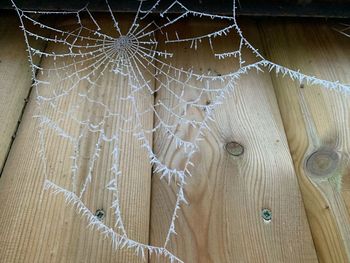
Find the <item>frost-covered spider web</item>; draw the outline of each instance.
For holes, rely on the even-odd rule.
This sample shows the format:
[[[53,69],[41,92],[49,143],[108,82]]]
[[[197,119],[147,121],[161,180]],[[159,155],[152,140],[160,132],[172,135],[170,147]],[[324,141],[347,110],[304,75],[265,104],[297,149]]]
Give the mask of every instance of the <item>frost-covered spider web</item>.
[[[159,0],[146,7],[144,1],[140,1],[139,8],[131,24],[125,30],[106,1],[112,25],[109,29],[90,13],[88,7],[72,12],[47,12],[25,11],[13,4],[19,16],[27,45],[39,111],[36,116],[39,121],[39,132],[45,176],[45,188],[64,195],[68,203],[72,203],[82,215],[88,219],[89,223],[111,239],[115,248],[130,248],[144,258],[147,252],[165,256],[172,262],[183,262],[168,249],[170,239],[175,233],[175,223],[182,204],[187,203],[184,192],[187,177],[191,174],[192,158],[199,149],[199,142],[209,128],[208,123],[213,120],[213,112],[234,89],[238,78],[252,70],[263,71],[273,71],[305,84],[314,84],[348,93],[350,86],[309,76],[274,63],[264,58],[246,39],[236,21],[236,6],[233,0],[232,16],[225,16],[201,13],[189,9],[178,0],[169,5]],[[177,196],[167,232],[162,246],[153,246],[131,239],[125,226],[120,201],[120,178],[129,174],[123,174],[123,155],[122,146],[125,134],[132,134],[142,151],[146,152],[155,174],[171,183],[177,184]],[[92,187],[97,178],[107,182],[104,188],[112,194],[111,205],[115,221],[110,225],[98,219],[90,209],[86,194]],[[187,32],[176,25],[189,18],[203,18],[219,21],[222,26],[204,34]],[[59,149],[54,153],[47,151],[47,143],[55,136],[63,141],[61,145],[63,152],[72,152],[69,156],[70,161],[69,176],[52,176],[66,173],[57,167],[52,171],[49,163],[51,159],[61,160],[68,156],[62,156]],[[195,61],[187,61],[183,48],[208,57],[208,61],[227,64],[227,72],[219,74],[196,67]],[[160,150],[155,150],[150,136],[167,139],[175,145],[173,150],[180,153],[182,161],[170,163]],[[39,19],[38,14],[66,17],[69,22],[52,25]],[[220,41],[228,37],[234,38],[232,45],[223,47]],[[35,41],[42,41],[48,44],[44,51],[36,48]],[[109,170],[102,174],[95,172],[102,166],[110,166]],[[83,150],[84,142],[92,142],[92,147]],[[39,66],[35,62],[38,58],[44,58]],[[110,163],[104,160],[108,154],[111,158]],[[153,117],[154,123],[149,122],[149,116]],[[203,52],[204,47],[211,52]]]
[[[341,23],[341,25],[340,23],[341,28],[335,30],[337,31],[341,34],[347,37],[350,37],[350,24]]]

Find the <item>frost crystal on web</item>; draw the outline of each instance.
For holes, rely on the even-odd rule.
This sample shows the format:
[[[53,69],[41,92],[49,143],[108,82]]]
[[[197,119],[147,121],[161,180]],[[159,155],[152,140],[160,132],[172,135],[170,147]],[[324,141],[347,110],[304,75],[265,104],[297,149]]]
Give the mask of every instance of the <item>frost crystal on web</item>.
[[[132,249],[143,258],[147,252],[165,256],[172,262],[183,262],[168,249],[170,238],[176,233],[175,222],[183,203],[187,203],[184,192],[186,179],[190,174],[194,154],[199,151],[199,142],[208,128],[208,122],[213,121],[213,112],[234,89],[238,79],[252,70],[263,71],[274,71],[302,83],[322,85],[323,87],[349,93],[350,86],[316,78],[282,66],[265,59],[246,39],[236,21],[236,7],[233,1],[232,16],[206,14],[189,9],[178,0],[169,5],[159,0],[146,8],[145,2],[141,0],[136,14],[130,26],[125,31],[106,1],[112,28],[107,28],[85,7],[75,12],[51,12],[25,11],[13,5],[19,17],[27,46],[38,107],[39,134],[45,175],[45,188],[62,195],[95,227],[112,240],[114,247]],[[141,147],[140,151],[146,151],[155,174],[170,183],[177,183],[177,197],[163,246],[151,246],[129,238],[120,203],[120,177],[129,175],[123,174],[121,161],[123,153],[121,147],[124,134],[132,134]],[[113,227],[99,220],[89,208],[85,195],[97,176],[107,182],[105,187],[113,197],[110,204],[114,217]],[[210,61],[228,64],[229,71],[222,74],[203,70],[191,65],[179,65],[179,57],[186,61],[178,44],[200,55],[204,45],[211,53],[205,53]],[[47,141],[55,136],[63,140],[64,152],[71,152],[69,184],[66,177],[53,180],[51,175],[63,173],[58,167],[53,172],[48,164],[51,159],[64,158],[59,153],[51,154],[47,151]],[[190,35],[184,30],[178,30],[177,24],[188,18],[202,18],[219,21],[222,26],[204,34]],[[183,161],[171,165],[153,146],[150,136],[155,134],[159,138],[165,138],[175,145],[173,149],[181,153]],[[39,19],[38,14],[66,18],[59,26],[50,24],[51,20]],[[229,36],[236,40],[229,49],[223,49],[220,40]],[[99,175],[94,171],[101,165],[110,165],[109,173]],[[48,44],[44,51],[36,48],[35,41],[42,41]],[[88,149],[82,149],[85,141],[94,141],[93,146]],[[111,98],[107,87],[113,85],[117,91]],[[101,156],[108,154],[113,163],[104,162]],[[35,63],[38,57],[43,58],[40,66]],[[146,121],[150,115],[155,121],[151,124]],[[81,156],[83,150],[90,156]],[[249,59],[244,55],[250,53]]]
[[[342,23],[340,24],[341,28],[339,29],[334,29],[337,31],[341,34],[347,37],[350,37],[350,24],[346,24]]]

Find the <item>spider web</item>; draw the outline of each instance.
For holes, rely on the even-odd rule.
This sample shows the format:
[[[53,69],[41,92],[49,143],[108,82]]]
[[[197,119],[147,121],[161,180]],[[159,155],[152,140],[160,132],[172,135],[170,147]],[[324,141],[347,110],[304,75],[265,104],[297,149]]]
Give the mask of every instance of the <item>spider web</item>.
[[[26,11],[19,8],[13,3],[19,17],[27,46],[38,106],[39,133],[45,176],[45,188],[64,195],[67,202],[73,204],[81,214],[87,218],[89,223],[111,239],[114,247],[133,249],[140,257],[145,257],[147,252],[165,256],[172,262],[183,262],[167,249],[171,237],[176,234],[175,225],[182,204],[187,203],[184,192],[186,178],[191,175],[190,168],[194,165],[191,161],[194,154],[199,151],[199,143],[213,118],[213,112],[234,90],[236,81],[242,76],[252,70],[263,71],[273,71],[305,84],[318,85],[343,92],[349,93],[350,86],[316,78],[282,66],[266,59],[246,39],[236,21],[236,4],[234,0],[232,16],[225,16],[201,13],[189,9],[177,0],[168,6],[159,0],[147,9],[142,1],[131,25],[125,31],[119,23],[106,2],[114,30],[105,29],[89,11],[87,6],[75,12],[50,12]],[[124,134],[132,134],[146,153],[153,168],[153,173],[159,175],[164,180],[177,185],[177,196],[166,237],[162,246],[153,246],[141,243],[128,237],[120,203],[120,178],[127,175],[123,174],[121,167],[122,154],[121,145]],[[101,176],[96,173],[96,168],[103,161],[100,155],[107,148],[113,161],[110,165],[110,172],[104,175],[108,183],[105,188],[112,194],[111,208],[114,212],[114,226],[110,226],[97,218],[87,205],[86,194],[95,178]],[[232,66],[227,73],[204,72],[191,65],[178,65],[175,58],[181,56],[176,45],[182,45],[194,52],[200,52],[205,47],[209,47],[211,51],[210,57],[211,61],[226,63]],[[65,180],[53,181],[50,175],[63,173],[59,170],[51,171],[48,162],[55,157],[50,155],[47,150],[48,136],[57,136],[66,142],[65,146],[71,152],[70,183]],[[201,17],[224,22],[225,26],[204,34],[195,36],[177,31],[176,25],[183,20],[195,17]],[[175,145],[174,149],[183,155],[183,161],[170,165],[161,153],[154,150],[150,138],[151,134],[157,134],[158,138],[167,138]],[[37,14],[74,17],[74,22],[69,25],[53,26],[38,19]],[[121,89],[118,96],[111,98],[108,94],[100,95],[107,85],[114,85],[116,89]],[[231,36],[237,41],[232,43],[229,50],[220,48],[220,40]],[[94,141],[92,149],[87,149],[88,157],[81,156],[83,141]],[[45,52],[35,48],[34,41],[43,41],[49,44]],[[33,62],[36,56],[45,58],[44,63],[38,66]],[[149,115],[153,116],[155,125],[149,125],[146,120]],[[114,73],[114,78],[107,80],[103,76],[108,73]]]
[[[340,23],[340,26],[341,28],[334,29],[338,32],[343,35],[347,37],[350,37],[350,24]]]

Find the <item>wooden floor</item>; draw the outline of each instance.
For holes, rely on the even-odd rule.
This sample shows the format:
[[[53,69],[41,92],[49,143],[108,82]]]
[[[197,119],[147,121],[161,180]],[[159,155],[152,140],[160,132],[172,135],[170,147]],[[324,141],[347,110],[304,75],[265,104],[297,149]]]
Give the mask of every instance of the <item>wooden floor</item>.
[[[252,73],[241,78],[234,93],[215,113],[215,120],[201,145],[201,151],[196,157],[196,166],[186,188],[186,195],[190,205],[182,206],[177,226],[177,236],[171,239],[169,249],[186,262],[217,262],[350,262],[350,172],[348,160],[350,151],[350,96],[315,86],[302,85],[272,73]],[[116,262],[120,263],[143,262],[130,250],[113,251],[111,242],[94,229],[87,228],[87,223],[72,207],[65,205],[64,198],[45,193],[40,203],[44,178],[39,153],[38,125],[33,117],[36,107],[34,94],[30,94],[31,80],[22,33],[18,28],[17,17],[2,14],[0,21],[0,168],[2,172],[0,180],[0,262],[10,263],[65,262]],[[332,30],[331,23],[306,20],[270,20],[242,20],[241,25],[248,40],[270,60],[293,69],[299,69],[304,73],[328,80],[350,83],[350,39]],[[176,196],[176,189],[153,175],[146,156],[129,136],[122,137],[123,171],[128,175],[122,178],[121,198],[124,220],[131,237],[142,242],[160,246],[164,242]],[[56,172],[55,178],[64,182],[70,167],[64,165],[65,148],[53,134],[47,139],[48,155],[54,162],[50,168]],[[182,161],[173,144],[155,133],[152,138],[154,147],[170,164]],[[218,73],[228,71],[230,65],[209,63],[207,55],[208,50],[204,50],[202,55],[196,57],[187,50],[176,64],[194,60],[198,68],[210,68]],[[111,200],[101,189],[108,183],[102,179],[90,195],[92,210],[106,209]],[[234,140],[244,146],[244,154],[238,157],[230,156],[223,146]],[[336,168],[330,173],[323,173],[324,160],[331,156],[337,156],[334,161]],[[122,96],[123,90],[107,86],[105,92],[110,97]],[[210,24],[189,23],[183,27],[190,32]],[[272,219],[267,224],[261,215],[264,208],[271,213]],[[90,151],[95,140],[83,141],[82,150]],[[164,259],[151,256],[145,262],[168,262]],[[150,114],[143,121],[152,128],[154,121]],[[108,166],[100,165],[96,168],[103,175]],[[102,153],[105,163],[111,163],[111,157]],[[106,221],[114,215],[106,214]],[[168,95],[160,92],[160,98]]]

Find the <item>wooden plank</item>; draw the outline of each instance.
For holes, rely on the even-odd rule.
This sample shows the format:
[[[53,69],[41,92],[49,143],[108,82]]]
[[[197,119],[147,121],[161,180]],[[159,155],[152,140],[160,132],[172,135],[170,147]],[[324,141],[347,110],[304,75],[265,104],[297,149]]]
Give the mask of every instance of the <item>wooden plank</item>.
[[[176,236],[172,236],[167,248],[185,262],[318,262],[292,162],[271,80],[268,73],[262,74],[253,70],[241,78],[231,97],[227,98],[214,114],[215,123],[210,123],[211,132],[206,132],[204,140],[200,144],[200,150],[194,157],[195,166],[191,171],[192,177],[188,179],[185,190],[188,206],[182,204],[176,224]],[[178,187],[154,176],[152,180],[151,243],[162,246],[166,237],[175,204]],[[221,74],[232,71],[234,67],[232,61],[218,62],[212,59],[209,45],[203,41],[196,52],[190,48],[178,50],[173,65],[188,67],[192,65],[201,72],[214,72]],[[183,156],[180,151],[175,150],[174,140],[169,140],[159,132],[154,137],[155,150],[170,167],[176,167],[183,164]],[[178,31],[184,30],[190,35],[198,35],[211,29],[213,24],[205,21],[192,22],[179,26]],[[242,156],[230,156],[224,146],[231,141],[239,142],[245,148]],[[256,25],[247,21],[243,30],[254,44],[260,46]],[[213,47],[223,51],[234,50],[237,39],[226,38],[221,42]],[[176,130],[177,134],[189,137],[194,133],[190,127],[183,127]],[[172,95],[165,91],[160,91],[155,99],[172,100],[176,103]],[[265,208],[272,213],[272,220],[266,223],[261,214]],[[203,113],[197,110],[188,111],[200,119]],[[244,59],[251,62],[255,60],[248,51]],[[185,97],[195,99],[199,94],[189,92]],[[163,113],[160,108],[159,114]]]
[[[0,164],[0,175],[12,141],[12,136],[15,136],[15,132],[29,91],[32,83],[31,78],[31,71],[29,67],[28,59],[22,31],[19,28],[18,18],[13,15],[1,15],[0,19],[0,96]],[[38,63],[38,59],[34,62]]]
[[[304,89],[300,89],[300,84],[291,81],[287,78],[272,77],[287,136],[299,181],[318,256],[321,262],[350,262],[350,213],[349,193],[350,186],[348,160],[350,146],[349,135],[350,99],[348,95],[337,92],[332,92],[323,88],[303,84]],[[303,73],[314,75],[319,78],[346,83],[350,83],[349,67],[350,63],[350,39],[332,30],[330,24],[310,22],[285,22],[275,21],[261,23],[260,30],[267,54],[273,61],[294,69],[300,69]],[[311,156],[312,152],[317,154]]]
[[[31,117],[38,112],[34,94],[32,94],[17,136],[0,180],[0,247],[1,261],[8,262],[145,262],[131,250],[114,251],[112,242],[99,231],[87,228],[88,221],[70,205],[66,204],[64,196],[51,194],[45,191],[42,195],[45,170],[47,178],[59,185],[70,189],[72,182],[72,159],[74,147],[51,129],[44,130],[45,138],[47,164],[45,168],[39,156],[41,138],[38,133],[38,123]],[[129,237],[144,243],[148,243],[150,199],[151,167],[146,152],[141,150],[139,141],[130,133],[121,133],[119,146],[122,178],[119,179],[120,187],[121,212],[124,220],[124,225]],[[116,230],[114,212],[111,205],[114,198],[112,192],[106,190],[106,185],[114,176],[111,168],[115,162],[112,154],[113,146],[102,142],[98,160],[95,164],[91,184],[83,196],[83,200],[92,213],[102,208],[106,213],[103,222]],[[110,106],[112,110],[118,111],[127,116],[133,115],[130,103],[115,103],[130,91],[125,78],[116,76],[113,72],[105,71],[99,83],[101,87],[93,90],[93,97]],[[44,108],[43,114],[57,122],[68,134],[76,135],[83,129],[81,125],[77,125],[72,117],[60,122],[59,110],[66,111],[82,100],[77,93],[86,91],[89,86],[86,81],[82,81],[77,92],[73,92],[65,99],[60,100],[56,109]],[[77,145],[80,155],[81,169],[77,176],[78,186],[81,186],[87,173],[89,162],[95,152],[94,148],[98,142],[98,133],[92,133]],[[98,105],[94,107],[88,100],[83,100],[80,105],[81,111],[75,118],[89,118],[94,124],[103,113]],[[127,125],[119,119],[111,118],[104,128],[109,137],[120,128],[129,129]],[[52,74],[40,76],[41,80],[50,81],[54,87],[62,77]],[[153,123],[153,114],[144,114],[142,123],[151,130]],[[60,52],[60,46],[50,44],[46,50]],[[45,58],[40,66],[51,67],[52,60]],[[67,80],[61,88],[69,88],[72,84]],[[153,102],[153,97],[145,98],[145,103]],[[105,20],[99,20],[100,23],[108,26]],[[151,141],[151,136],[147,137]]]

